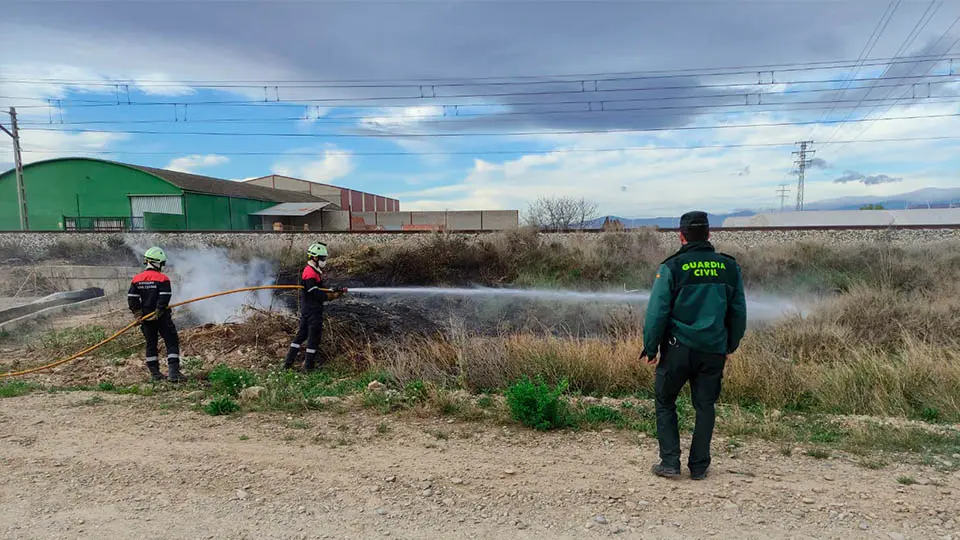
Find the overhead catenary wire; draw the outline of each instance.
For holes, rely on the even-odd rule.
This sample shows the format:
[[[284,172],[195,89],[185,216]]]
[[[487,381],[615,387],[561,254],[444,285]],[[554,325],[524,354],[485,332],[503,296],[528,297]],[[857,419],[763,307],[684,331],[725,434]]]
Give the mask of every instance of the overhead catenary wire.
[[[136,327],[153,314],[138,318],[102,341],[66,358],[43,365],[32,368],[4,373],[0,373],[0,380],[13,377],[21,376],[46,370],[74,361],[118,338],[123,334]],[[240,288],[207,295],[172,304],[168,308],[174,308],[200,301],[231,294],[242,292],[271,289],[301,289],[301,285],[269,285],[267,286],[257,286]],[[328,288],[323,291],[330,291]]]
[[[100,133],[107,134],[163,135],[217,136],[238,137],[324,138],[439,138],[462,137],[512,137],[549,135],[554,136],[592,134],[637,133],[671,131],[680,131],[802,126],[821,123],[864,122],[871,120],[862,119],[858,120],[808,121],[740,124],[722,124],[702,126],[669,126],[642,128],[615,128],[564,130],[507,131],[495,132],[382,132],[336,133],[329,132],[315,133],[301,133],[201,131],[164,131],[137,129],[105,130],[79,128],[26,128],[20,131],[28,132]],[[878,119],[873,121],[892,121],[949,118],[960,117],[960,112],[930,115],[919,115]]]
[[[781,142],[670,146],[633,146],[609,148],[561,148],[549,150],[532,149],[448,151],[352,151],[322,150],[323,155],[332,156],[338,155],[361,156],[443,156],[466,155],[541,155],[575,153],[642,152],[699,150],[708,149],[795,147],[795,140]],[[93,155],[154,155],[158,156],[183,155],[183,151],[142,151],[71,149],[43,149],[32,148],[22,150],[26,153],[42,154],[43,153],[60,155],[66,153]],[[960,140],[960,135],[884,138],[883,139],[839,141],[845,143],[865,144],[897,142],[922,142]],[[275,157],[294,156],[318,156],[318,151],[306,152],[294,151],[288,152],[278,151],[274,152],[264,151],[218,151],[214,150],[210,153],[228,156],[271,156]]]
[[[480,102],[476,104],[464,103],[438,103],[432,100],[451,100],[514,97],[590,96],[592,101],[614,102],[618,100],[605,95],[668,90],[708,90],[728,88],[738,89],[737,92],[708,95],[676,96],[659,96],[643,98],[634,98],[634,100],[666,100],[758,96],[772,96],[837,91],[833,88],[809,89],[762,92],[750,91],[755,88],[762,89],[778,86],[838,83],[849,79],[787,80],[775,83],[736,83],[604,88],[580,88],[526,92],[438,94],[385,95],[344,97],[312,97],[304,96],[262,99],[242,99],[154,101],[110,101],[75,98],[49,98],[30,96],[0,96],[0,100],[43,101],[43,105],[20,104],[18,108],[48,108],[55,104],[59,106],[67,105],[74,108],[107,107],[182,106],[226,106],[280,104],[301,107],[306,103],[321,104],[335,104],[340,107],[359,108],[385,108],[390,106],[376,103],[385,102],[407,101],[411,104],[397,106],[500,106],[546,104],[551,103],[538,101],[515,103]],[[857,78],[854,82],[878,82],[875,77]],[[905,80],[911,77],[893,77],[888,80]],[[882,87],[901,86],[905,83],[899,83]],[[586,100],[578,100],[574,103],[584,103]],[[946,74],[945,79],[955,77]]]
[[[664,79],[702,76],[753,75],[759,70],[763,73],[821,71],[861,66],[877,66],[892,63],[907,63],[920,62],[937,55],[919,55],[909,57],[863,58],[859,59],[752,65],[739,65],[705,68],[682,68],[666,70],[625,71],[540,75],[525,75],[470,77],[384,79],[292,79],[284,80],[262,79],[188,79],[177,81],[150,79],[85,79],[0,77],[0,82],[15,84],[77,86],[136,86],[214,88],[228,88],[232,85],[252,89],[284,87],[295,84],[309,84],[313,87],[348,88],[368,87],[375,88],[434,86],[480,86],[548,84],[587,81],[608,82],[612,81]]]

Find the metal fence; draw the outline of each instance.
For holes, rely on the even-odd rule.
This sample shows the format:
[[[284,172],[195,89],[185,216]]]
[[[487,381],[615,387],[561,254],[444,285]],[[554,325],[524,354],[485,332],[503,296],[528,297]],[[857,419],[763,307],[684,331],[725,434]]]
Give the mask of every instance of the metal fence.
[[[143,218],[119,217],[82,217],[64,216],[63,219],[64,230],[69,231],[123,232],[130,231],[134,227],[141,229],[143,228]],[[139,223],[135,222],[139,219]]]

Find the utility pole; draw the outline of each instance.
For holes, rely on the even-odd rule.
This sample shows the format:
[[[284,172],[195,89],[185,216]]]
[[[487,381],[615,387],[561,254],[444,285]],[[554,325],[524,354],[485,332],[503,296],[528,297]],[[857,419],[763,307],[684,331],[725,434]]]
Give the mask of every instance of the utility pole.
[[[808,159],[808,155],[812,155],[816,152],[807,148],[813,144],[813,141],[799,141],[795,144],[801,145],[799,151],[791,152],[798,157],[793,161],[798,166],[797,171],[798,179],[796,211],[802,211],[804,203],[804,181],[806,168],[813,160]]]
[[[11,127],[10,131],[0,124],[0,130],[6,133],[12,138],[14,155],[17,190],[18,206],[20,221],[20,227],[22,231],[29,230],[25,191],[24,187],[22,162],[19,135],[16,112],[15,107],[9,108],[9,114],[11,118]]]
[[[785,201],[789,193],[788,184],[780,184],[780,188],[776,191],[781,200],[780,211],[784,211]]]

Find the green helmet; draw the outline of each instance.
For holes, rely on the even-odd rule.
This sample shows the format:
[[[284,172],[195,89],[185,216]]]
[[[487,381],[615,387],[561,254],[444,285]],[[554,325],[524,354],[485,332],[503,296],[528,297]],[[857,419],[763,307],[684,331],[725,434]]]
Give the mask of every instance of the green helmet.
[[[311,258],[328,257],[328,252],[326,244],[322,243],[315,243],[310,246],[307,251],[308,256]]]
[[[149,265],[156,267],[161,267],[166,263],[167,259],[165,252],[160,248],[155,246],[148,249],[144,254],[144,262]]]

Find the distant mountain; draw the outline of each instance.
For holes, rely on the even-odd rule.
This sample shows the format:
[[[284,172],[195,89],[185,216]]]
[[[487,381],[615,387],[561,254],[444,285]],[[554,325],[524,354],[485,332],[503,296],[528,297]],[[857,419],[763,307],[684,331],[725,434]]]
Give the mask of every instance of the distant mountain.
[[[960,188],[925,188],[912,192],[888,196],[853,196],[816,201],[805,204],[805,210],[856,210],[867,204],[878,204],[887,209],[899,209],[929,207],[939,207],[960,206]],[[600,228],[606,217],[612,220],[620,220],[626,228],[635,228],[655,226],[661,228],[678,228],[680,217],[628,218],[614,216],[604,216],[587,223],[587,228]],[[719,228],[727,217],[751,216],[769,210],[742,210],[726,214],[708,214],[711,225]]]
[[[911,192],[888,196],[853,196],[812,202],[805,205],[806,210],[846,210],[857,209],[867,204],[879,204],[888,209],[902,209],[921,206],[947,206],[953,203],[955,207],[960,201],[960,188],[926,188]]]
[[[612,221],[618,220],[627,228],[655,227],[664,228],[675,228],[679,227],[679,217],[631,218],[625,218],[616,216],[604,216],[591,221],[587,223],[586,228],[600,228],[607,217]],[[708,213],[709,222],[714,226],[720,226],[727,217],[753,216],[757,212],[746,210],[728,214],[714,214]]]

